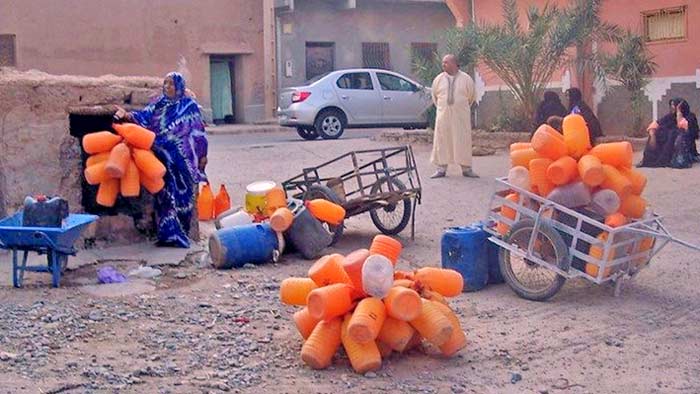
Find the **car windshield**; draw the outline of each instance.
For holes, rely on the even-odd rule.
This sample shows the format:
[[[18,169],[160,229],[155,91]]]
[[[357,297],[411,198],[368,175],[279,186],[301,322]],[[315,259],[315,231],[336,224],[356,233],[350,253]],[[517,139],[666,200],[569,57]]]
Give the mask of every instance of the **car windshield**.
[[[312,78],[307,81],[306,80],[306,85],[310,85],[314,83],[327,76],[331,72],[328,72],[321,74]]]

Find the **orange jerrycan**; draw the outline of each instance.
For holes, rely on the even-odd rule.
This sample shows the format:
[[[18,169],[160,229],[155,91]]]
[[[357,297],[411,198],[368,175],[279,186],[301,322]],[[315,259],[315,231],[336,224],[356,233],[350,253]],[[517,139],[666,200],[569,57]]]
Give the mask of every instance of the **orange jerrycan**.
[[[599,158],[602,163],[617,167],[632,167],[633,153],[632,145],[626,141],[621,142],[616,142],[599,144],[592,148],[589,153]]]
[[[415,332],[413,328],[408,322],[387,317],[378,337],[379,341],[388,344],[391,348],[393,350],[400,352],[404,351],[412,338]]]
[[[541,157],[533,148],[524,148],[526,149],[521,149],[510,152],[511,163],[511,167],[521,166],[529,169],[529,164],[531,160]]]
[[[351,292],[351,287],[346,284],[338,283],[311,290],[307,298],[307,307],[311,316],[320,320],[328,320],[343,315],[349,311],[352,306]]]
[[[515,142],[517,143],[512,143],[509,147],[509,151],[512,152],[518,150],[532,148],[532,147],[531,143],[527,142]]]
[[[333,225],[340,225],[345,218],[346,213],[343,207],[330,201],[323,199],[313,199],[315,200],[306,201],[305,206],[314,217],[319,220]]]
[[[553,162],[552,160],[545,158],[539,158],[531,161],[530,164],[530,177],[532,185],[536,186],[539,195],[546,198],[546,197],[556,186],[551,182],[547,176],[547,171],[549,167]]]
[[[102,161],[87,167],[84,171],[84,175],[88,184],[93,185],[97,185],[101,183],[110,178],[106,171],[105,172],[106,161]]]
[[[382,255],[391,261],[392,265],[396,265],[402,250],[402,244],[397,239],[381,234],[374,237],[368,252],[372,255]]]
[[[610,189],[616,192],[620,198],[621,202],[625,200],[632,190],[632,183],[614,167],[612,165],[604,164],[602,165],[605,178],[601,185],[602,188],[606,189]]]
[[[352,339],[360,343],[374,342],[376,339],[386,318],[386,309],[384,304],[380,299],[373,297],[369,297],[360,301],[353,313],[348,326],[348,331]]]
[[[82,146],[86,153],[91,154],[96,154],[111,151],[113,147],[122,141],[123,138],[108,131],[100,131],[102,132],[91,133],[84,136],[82,140]]]
[[[576,160],[569,156],[564,156],[554,162],[547,168],[547,178],[555,185],[564,185],[572,181],[578,174],[578,166]]]
[[[97,195],[96,200],[98,204],[107,207],[113,207],[117,199],[119,193],[120,183],[119,179],[110,178],[103,181],[99,186]]]
[[[149,193],[154,194],[159,193],[165,186],[164,178],[160,177],[152,179],[147,177],[143,172],[139,171],[139,179],[141,184]]]
[[[326,286],[331,284],[340,283],[352,285],[352,282],[342,265],[344,258],[341,254],[333,254],[331,255],[323,256],[318,260],[309,268],[308,275],[319,287]]]
[[[564,117],[562,127],[564,139],[569,155],[576,159],[578,159],[587,153],[591,149],[590,140],[590,136],[588,128],[584,119],[580,114],[571,114]]]
[[[467,340],[458,318],[452,309],[445,305],[440,303],[434,302],[434,304],[449,320],[452,326],[452,333],[449,339],[439,347],[441,351],[447,358],[452,356],[467,345]]]
[[[302,346],[301,355],[302,360],[313,369],[324,369],[330,366],[333,357],[341,343],[341,334],[342,318],[338,317],[327,321],[321,321],[316,325],[311,334]]]
[[[343,267],[351,281],[353,285],[353,298],[360,298],[366,296],[366,294],[363,289],[362,274],[362,268],[370,253],[368,249],[358,249],[345,256],[343,263]]]
[[[637,170],[633,168],[624,168],[619,168],[619,170],[630,182],[632,186],[632,194],[641,195],[645,188],[647,183],[647,178],[642,172]]]
[[[395,287],[397,286],[391,288],[386,296],[383,300],[386,308],[387,315],[399,320],[405,321],[409,321],[417,318],[420,313],[422,306],[420,296],[414,290],[404,287]]]
[[[432,267],[423,267],[416,271],[416,280],[427,286],[428,288],[437,292],[446,297],[454,297],[460,295],[463,289],[463,278],[461,274],[455,270]]]
[[[209,183],[203,184],[203,186],[198,197],[197,202],[198,216],[199,220],[204,221],[212,220],[214,216],[214,197]]]
[[[596,156],[590,155],[585,155],[579,159],[578,166],[579,175],[584,183],[585,184],[590,187],[595,187],[599,185],[603,182],[605,177],[602,166],[602,162]]]
[[[118,124],[114,123],[113,127],[117,133],[125,139],[128,144],[136,148],[148,150],[151,149],[155,139],[155,133],[136,124],[132,123],[126,123]]]
[[[308,296],[310,292],[317,288],[315,282],[309,278],[290,277],[283,280],[280,286],[280,298],[282,302],[288,305],[297,305],[301,306],[306,305]]]
[[[110,177],[115,178],[120,178],[124,176],[129,166],[131,152],[128,146],[124,143],[119,143],[112,149],[109,157],[106,163],[105,170]]]
[[[120,180],[120,184],[121,192],[122,196],[127,197],[138,197],[140,194],[140,182],[139,171],[137,167],[133,161],[129,157],[129,162],[126,171],[124,175]]]
[[[291,226],[294,219],[294,215],[291,210],[285,207],[281,207],[276,209],[270,218],[270,224],[273,230],[277,232],[284,232],[288,230]]]
[[[214,217],[218,217],[222,213],[230,209],[231,207],[231,202],[230,197],[225,186],[221,183],[219,191],[216,195],[214,201]]]
[[[96,154],[92,155],[88,157],[85,163],[85,168],[92,166],[92,165],[104,162],[109,158],[110,154],[109,150],[108,152],[103,152]]]
[[[450,339],[453,330],[452,325],[448,319],[438,308],[432,301],[422,299],[423,303],[420,316],[410,322],[414,329],[424,338],[429,342],[438,347],[444,344]]]
[[[532,147],[541,157],[545,157],[552,160],[556,160],[567,154],[567,147],[563,137],[557,131],[547,124],[541,124],[533,135],[531,143],[532,143]]]
[[[622,199],[620,210],[621,213],[630,218],[637,219],[641,218],[644,214],[646,210],[647,206],[647,201],[642,197],[633,194],[629,194],[626,199]]]
[[[132,155],[134,161],[141,172],[143,172],[146,177],[152,179],[162,178],[165,174],[167,170],[163,163],[151,151],[139,149],[133,149]]]
[[[353,369],[358,373],[363,374],[369,371],[378,370],[381,366],[381,354],[376,342],[374,340],[367,342],[358,342],[353,336],[350,330],[353,318],[349,315],[345,317],[341,330],[341,340],[346,353]]]
[[[320,320],[313,318],[309,313],[308,308],[305,307],[300,310],[294,313],[293,318],[295,325],[297,328],[303,339],[307,339],[309,337],[313,330],[320,321]]]

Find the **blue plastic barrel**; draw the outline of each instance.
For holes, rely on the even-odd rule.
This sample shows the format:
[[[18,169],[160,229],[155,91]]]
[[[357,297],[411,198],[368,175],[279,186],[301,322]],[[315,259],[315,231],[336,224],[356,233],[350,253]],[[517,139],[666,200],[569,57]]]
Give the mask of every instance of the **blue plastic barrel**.
[[[252,224],[222,229],[210,236],[209,243],[210,256],[215,267],[220,269],[239,268],[247,264],[262,264],[272,261],[274,252],[278,247],[278,239],[276,234],[271,228],[269,224]]]
[[[476,291],[482,289],[487,285],[489,273],[487,250],[487,233],[478,226],[474,225],[463,227],[456,227],[448,228],[443,234],[441,242],[442,267],[458,271],[463,277],[465,291]]]

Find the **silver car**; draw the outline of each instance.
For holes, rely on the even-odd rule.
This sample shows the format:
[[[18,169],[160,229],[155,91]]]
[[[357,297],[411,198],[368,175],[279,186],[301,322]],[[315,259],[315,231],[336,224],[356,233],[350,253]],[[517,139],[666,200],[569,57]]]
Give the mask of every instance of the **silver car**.
[[[287,88],[281,92],[279,102],[280,106],[277,111],[280,125],[284,126],[295,127],[302,138],[312,140],[320,136],[325,139],[337,139],[342,135],[346,127],[366,128],[373,127],[386,127],[423,128],[427,126],[426,111],[432,104],[429,89],[400,74],[391,71],[376,69],[348,69],[327,73],[309,81],[306,86]]]

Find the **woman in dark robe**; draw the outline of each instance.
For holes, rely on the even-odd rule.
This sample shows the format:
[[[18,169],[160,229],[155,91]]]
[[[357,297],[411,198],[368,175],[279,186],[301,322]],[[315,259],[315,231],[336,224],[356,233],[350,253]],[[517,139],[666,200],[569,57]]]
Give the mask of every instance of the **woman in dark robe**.
[[[582,99],[582,92],[577,88],[571,88],[566,91],[569,105],[568,110],[568,114],[580,114],[586,122],[589,132],[591,146],[595,145],[595,140],[603,135],[602,129],[599,121],[592,110]]]
[[[535,118],[535,122],[534,129],[547,122],[550,117],[553,116],[563,117],[567,115],[567,111],[561,102],[558,94],[547,90],[544,94],[543,100],[538,107]]]
[[[694,142],[694,134],[698,129],[697,119],[690,109],[688,104],[684,99],[674,98],[669,101],[669,113],[663,117],[651,123],[648,128],[649,137],[644,152],[643,160],[638,166],[643,167],[660,167],[689,168],[692,164],[693,159],[691,146]]]
[[[167,171],[164,177],[165,187],[155,195],[155,204],[158,245],[189,248],[190,242],[188,235],[193,214],[196,188],[199,182],[206,181],[205,169],[207,162],[208,145],[203,120],[197,102],[186,94],[185,80],[181,74],[173,72],[166,76],[163,86],[163,93],[142,110],[128,113],[120,107],[114,117],[136,123],[154,132],[156,137],[152,150],[159,159],[165,164]]]

